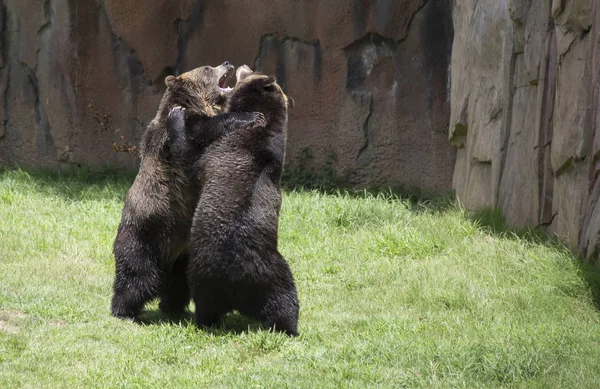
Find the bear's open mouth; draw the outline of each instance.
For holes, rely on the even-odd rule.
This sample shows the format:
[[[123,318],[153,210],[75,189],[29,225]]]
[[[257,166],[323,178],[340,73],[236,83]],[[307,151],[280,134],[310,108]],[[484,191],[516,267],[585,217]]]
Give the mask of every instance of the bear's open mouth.
[[[232,88],[227,86],[227,83],[230,78],[230,77],[233,72],[231,71],[227,71],[226,73],[222,75],[218,82],[218,85],[220,89],[224,92],[228,92],[232,91]]]

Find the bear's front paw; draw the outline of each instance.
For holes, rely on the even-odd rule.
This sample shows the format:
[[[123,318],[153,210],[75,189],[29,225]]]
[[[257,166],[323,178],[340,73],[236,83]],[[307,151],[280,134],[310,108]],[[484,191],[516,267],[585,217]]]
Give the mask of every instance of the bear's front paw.
[[[185,108],[178,106],[174,106],[169,112],[166,121],[166,125],[169,138],[171,142],[175,142],[185,134]]]
[[[251,128],[262,128],[266,127],[267,123],[267,120],[264,114],[260,112],[253,112],[251,113],[252,117],[252,121]]]
[[[178,118],[178,117],[182,117],[185,113],[185,108],[181,106],[176,105],[169,111],[168,115],[168,119],[172,120]]]

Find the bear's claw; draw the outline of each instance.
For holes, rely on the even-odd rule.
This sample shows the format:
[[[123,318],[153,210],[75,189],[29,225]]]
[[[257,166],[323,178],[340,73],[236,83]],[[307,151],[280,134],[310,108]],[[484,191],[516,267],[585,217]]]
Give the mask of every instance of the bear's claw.
[[[176,105],[169,111],[168,115],[169,117],[173,117],[175,115],[180,113],[181,112],[185,113],[185,108],[181,106]]]
[[[266,127],[267,123],[267,120],[264,114],[260,112],[253,112],[254,118],[253,116],[254,127],[259,127],[263,128]]]

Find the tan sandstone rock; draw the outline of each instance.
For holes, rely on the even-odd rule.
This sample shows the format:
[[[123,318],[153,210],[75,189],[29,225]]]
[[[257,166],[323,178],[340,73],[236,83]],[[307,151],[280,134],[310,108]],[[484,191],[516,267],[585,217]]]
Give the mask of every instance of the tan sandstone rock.
[[[597,24],[600,20],[599,2],[592,0],[555,0],[551,2],[531,0],[511,0],[507,2],[454,2],[455,37],[453,50],[452,73],[461,79],[452,85],[452,105],[449,131],[453,146],[459,147],[453,183],[459,197],[467,207],[473,209],[488,206],[499,206],[509,223],[516,226],[546,226],[570,247],[588,256],[597,256],[600,233],[598,167],[599,134],[598,129],[598,64],[600,41]],[[502,90],[499,137],[479,135],[491,122],[484,113],[493,111],[494,89]],[[501,32],[499,37],[478,41],[476,35],[487,36],[490,27]],[[488,169],[480,167],[487,154],[492,167]],[[498,63],[497,67],[487,65],[488,61]],[[485,146],[478,145],[481,138]]]
[[[164,88],[164,76],[206,64],[215,65],[227,60],[237,65],[245,63],[275,76],[297,103],[290,113],[287,160],[295,163],[302,150],[309,149],[314,157],[309,162],[318,170],[328,161],[355,186],[407,186],[443,192],[450,188],[455,152],[447,141],[449,102],[449,57],[452,39],[451,3],[421,0],[417,1],[286,1],[268,2],[256,0],[210,1],[179,0],[86,2],[74,0],[25,1],[7,0],[0,12],[6,13],[4,31],[7,35],[0,59],[0,98],[0,164],[58,168],[73,165],[136,169],[137,157],[113,152],[113,145],[138,144],[146,126],[153,117]]]

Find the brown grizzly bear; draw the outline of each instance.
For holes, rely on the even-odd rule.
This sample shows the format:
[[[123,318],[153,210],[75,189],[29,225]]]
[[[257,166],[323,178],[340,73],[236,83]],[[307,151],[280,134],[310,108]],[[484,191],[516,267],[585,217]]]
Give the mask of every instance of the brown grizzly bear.
[[[190,240],[188,276],[196,311],[197,326],[210,326],[219,322],[225,313],[234,310],[260,320],[269,327],[296,336],[299,306],[291,269],[277,249],[278,220],[281,203],[280,181],[285,153],[289,100],[273,77],[253,72],[245,65],[237,70],[238,80],[228,104],[229,112],[261,111],[267,119],[267,127],[239,128],[225,135],[203,151],[189,142],[174,142],[174,157],[189,161],[195,155],[194,168],[202,185],[200,198],[194,214]],[[180,110],[173,110],[167,125],[169,133],[181,140],[176,133],[183,131],[200,133],[201,128],[196,128],[190,113],[185,117]]]
[[[142,139],[140,148],[141,160],[140,168],[134,182],[125,199],[121,220],[113,247],[116,263],[116,272],[112,302],[112,313],[115,317],[135,319],[145,303],[156,297],[160,297],[160,310],[175,314],[183,312],[189,303],[190,297],[185,274],[187,263],[187,250],[192,217],[198,200],[199,190],[196,180],[191,180],[186,175],[183,166],[173,158],[166,126],[167,115],[175,105],[197,111],[197,124],[202,130],[198,137],[204,147],[231,129],[256,125],[264,125],[264,117],[258,113],[223,113],[231,88],[226,88],[227,79],[233,74],[233,66],[226,62],[217,67],[203,66],[176,77],[168,76],[165,81],[167,87],[155,118],[150,123]]]

